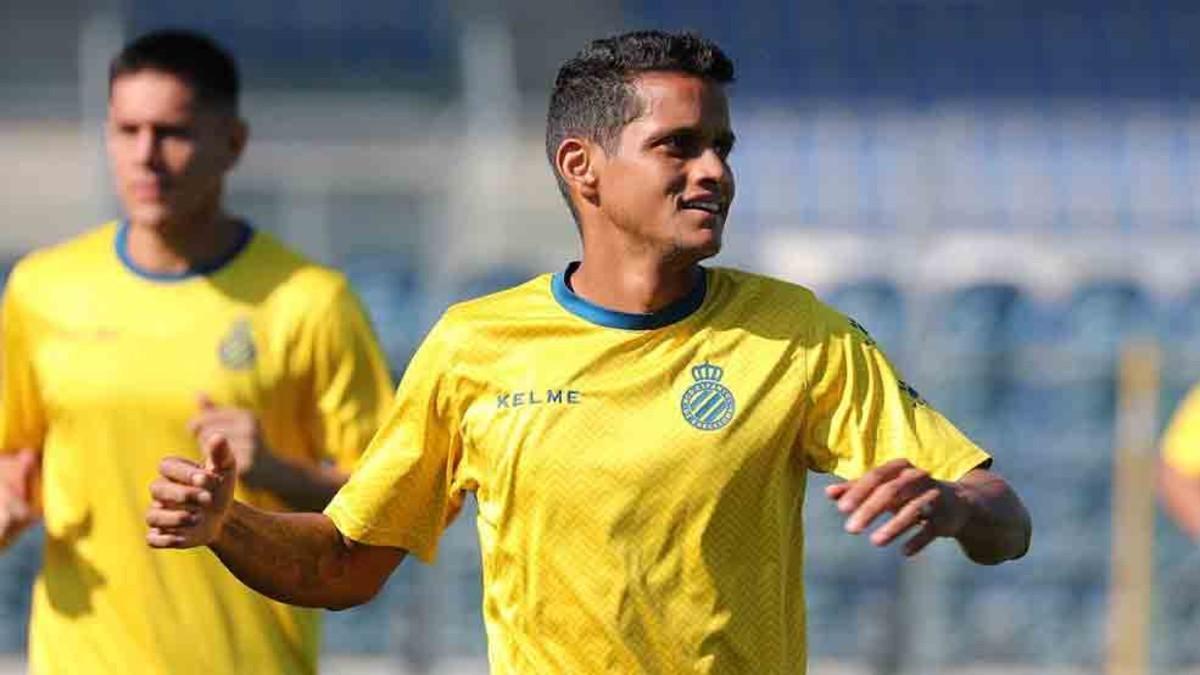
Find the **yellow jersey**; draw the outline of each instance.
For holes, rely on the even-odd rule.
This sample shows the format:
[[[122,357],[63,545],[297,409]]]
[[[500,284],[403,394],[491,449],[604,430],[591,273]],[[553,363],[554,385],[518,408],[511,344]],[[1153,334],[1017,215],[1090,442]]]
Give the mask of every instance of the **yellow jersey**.
[[[940,479],[956,479],[989,458],[906,386],[866,333],[799,286],[730,269],[706,269],[692,293],[660,312],[642,315],[608,311],[572,293],[569,269],[448,310],[428,336],[403,378],[391,416],[372,442],[359,468],[325,511],[344,535],[364,543],[405,548],[426,562],[435,559],[440,535],[471,491],[475,494],[484,583],[483,612],[494,673],[803,673],[806,659],[802,513],[807,471],[833,472],[849,480],[888,460],[905,456]]]
[[[1192,477],[1200,477],[1200,387],[1194,387],[1186,396],[1172,416],[1162,440],[1163,461],[1181,474]]]
[[[63,244],[31,254],[15,267],[6,289],[2,309],[3,378],[0,450],[41,449],[43,456],[44,563],[34,588],[30,644],[31,672],[42,674],[287,674],[315,672],[319,635],[319,614],[273,602],[243,586],[208,550],[154,552],[145,542],[149,488],[161,459],[170,455],[201,458],[187,424],[198,411],[198,394],[205,393],[218,404],[252,409],[258,416],[267,445],[277,454],[313,462],[330,461],[349,472],[391,405],[391,380],[368,321],[342,275],[304,260],[268,235],[247,229],[236,251],[211,269],[175,276],[138,271],[125,253],[126,225],[110,223]],[[239,498],[264,508],[282,509],[283,503],[266,492],[241,490]]]

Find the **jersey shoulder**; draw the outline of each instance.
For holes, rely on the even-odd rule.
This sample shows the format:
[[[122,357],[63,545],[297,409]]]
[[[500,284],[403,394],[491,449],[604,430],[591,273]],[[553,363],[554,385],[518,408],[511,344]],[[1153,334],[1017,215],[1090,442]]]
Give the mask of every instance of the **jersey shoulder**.
[[[830,337],[852,332],[862,333],[867,338],[866,331],[855,320],[823,301],[810,289],[801,285],[766,275],[730,268],[713,268],[711,278],[718,312],[727,312],[739,315],[741,323],[804,335],[818,342]]]
[[[349,283],[344,273],[331,267],[316,262],[282,242],[272,234],[256,230],[254,237],[244,256],[233,264],[229,272],[235,283],[249,291],[258,285],[263,296],[276,303],[296,304],[303,307],[314,308],[326,305],[340,295],[349,291]]]
[[[42,295],[54,288],[85,282],[118,265],[114,244],[117,225],[116,221],[110,221],[61,242],[33,250],[18,260],[10,273],[7,283],[11,292],[32,297]]]
[[[441,338],[461,342],[476,334],[502,332],[507,329],[527,326],[538,319],[554,317],[557,304],[553,301],[550,288],[552,274],[541,274],[521,284],[489,294],[455,303],[445,310],[432,332]],[[481,331],[484,326],[487,330]]]

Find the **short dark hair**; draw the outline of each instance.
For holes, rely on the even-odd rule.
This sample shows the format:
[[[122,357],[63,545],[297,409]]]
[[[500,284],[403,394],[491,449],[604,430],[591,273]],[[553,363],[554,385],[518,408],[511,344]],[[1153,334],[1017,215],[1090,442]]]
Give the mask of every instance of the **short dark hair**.
[[[731,59],[713,42],[695,33],[669,33],[653,30],[626,33],[593,41],[560,67],[549,103],[545,138],[546,152],[564,197],[568,197],[567,186],[554,163],[558,147],[567,137],[579,137],[594,141],[611,152],[623,126],[641,115],[640,102],[632,82],[641,73],[660,71],[686,73],[724,84],[734,80],[734,67]]]
[[[233,57],[210,37],[195,31],[179,29],[163,29],[143,34],[126,45],[112,60],[109,67],[109,93],[117,78],[147,70],[161,71],[179,78],[193,90],[197,101],[223,108],[235,113],[238,109],[240,89],[239,73]]]

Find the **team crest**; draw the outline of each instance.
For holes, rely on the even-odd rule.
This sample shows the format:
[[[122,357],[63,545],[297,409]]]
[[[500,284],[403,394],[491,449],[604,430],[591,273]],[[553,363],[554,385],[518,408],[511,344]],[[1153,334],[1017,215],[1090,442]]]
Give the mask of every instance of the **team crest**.
[[[221,364],[230,370],[245,370],[252,367],[256,358],[256,351],[251,323],[246,317],[234,322],[229,331],[219,344],[218,353]]]
[[[715,365],[706,362],[691,369],[695,381],[684,393],[681,402],[682,413],[686,421],[696,428],[707,431],[720,429],[729,423],[734,415],[736,407],[734,396],[720,381],[723,375],[723,369]]]

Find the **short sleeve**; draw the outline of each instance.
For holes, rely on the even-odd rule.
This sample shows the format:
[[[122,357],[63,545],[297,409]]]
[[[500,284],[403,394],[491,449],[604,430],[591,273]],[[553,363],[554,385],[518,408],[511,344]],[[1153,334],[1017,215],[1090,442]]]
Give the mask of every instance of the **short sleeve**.
[[[360,303],[347,284],[343,283],[322,312],[310,317],[313,395],[320,423],[314,432],[316,441],[328,458],[344,471],[352,470],[374,434],[384,421],[392,403],[393,385],[387,365],[371,326]]]
[[[433,562],[441,534],[461,508],[464,492],[455,479],[462,454],[461,405],[454,386],[454,361],[442,322],[438,324],[417,351],[403,376],[393,408],[354,473],[325,510],[343,536],[366,544],[404,548],[426,562]]]
[[[830,472],[850,481],[873,468],[902,457],[939,480],[956,480],[972,469],[989,461],[990,457],[928,404],[900,375],[861,325],[821,304],[815,303],[809,346],[803,353],[808,395],[799,442],[811,468],[820,472]]]
[[[40,449],[44,440],[47,424],[34,364],[34,345],[32,337],[36,332],[35,320],[25,308],[19,283],[20,269],[18,265],[5,289],[0,314],[0,326],[2,357],[0,361],[0,398],[3,408],[0,418],[0,452],[10,452],[25,448]]]
[[[1180,473],[1189,476],[1200,476],[1200,387],[1194,387],[1175,411],[1168,425],[1161,444],[1163,460],[1166,464]]]

